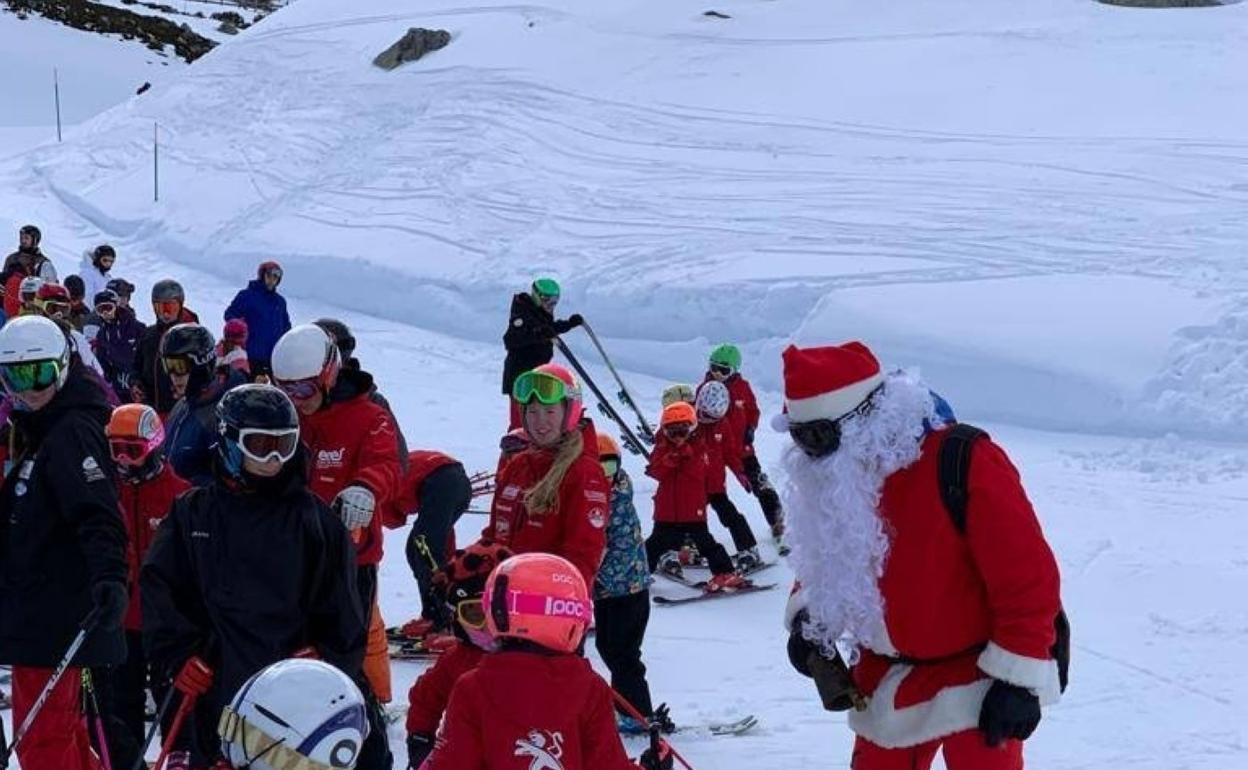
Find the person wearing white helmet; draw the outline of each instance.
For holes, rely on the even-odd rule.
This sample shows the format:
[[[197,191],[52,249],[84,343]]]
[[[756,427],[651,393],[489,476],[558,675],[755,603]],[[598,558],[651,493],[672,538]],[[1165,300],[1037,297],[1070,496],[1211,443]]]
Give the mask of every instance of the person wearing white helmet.
[[[756,538],[747,520],[728,496],[725,469],[729,469],[745,488],[749,484],[742,459],[744,452],[740,439],[729,427],[729,422],[726,418],[731,406],[731,397],[727,388],[721,381],[711,380],[698,385],[694,403],[699,425],[696,434],[707,453],[711,468],[707,503],[714,509],[721,524],[730,532],[736,551],[734,561],[740,570],[748,572],[759,568],[763,563],[758,550]]]
[[[310,489],[337,513],[355,541],[360,595],[369,619],[369,643],[364,666],[371,692],[365,692],[371,702],[386,703],[392,698],[389,655],[384,623],[377,605],[377,576],[383,548],[382,516],[377,513],[386,509],[399,493],[403,479],[392,415],[371,399],[372,378],[362,371],[342,369],[341,353],[331,336],[315,324],[297,325],[281,337],[272,352],[271,365],[274,383],[290,397],[298,411],[303,440],[310,450]],[[363,764],[373,761],[370,747]],[[369,715],[379,716],[379,708],[373,708]]]
[[[16,752],[22,767],[86,770],[96,767],[78,698],[81,666],[113,666],[125,660],[126,650],[121,624],[128,603],[126,551],[127,539],[113,483],[113,466],[104,429],[112,411],[99,387],[88,379],[81,364],[74,363],[66,334],[54,321],[37,315],[13,319],[0,330],[0,382],[12,404],[13,464],[0,492],[0,663],[12,665],[14,717],[17,724],[25,719],[58,663],[89,616],[93,621],[73,666],[54,688]]]

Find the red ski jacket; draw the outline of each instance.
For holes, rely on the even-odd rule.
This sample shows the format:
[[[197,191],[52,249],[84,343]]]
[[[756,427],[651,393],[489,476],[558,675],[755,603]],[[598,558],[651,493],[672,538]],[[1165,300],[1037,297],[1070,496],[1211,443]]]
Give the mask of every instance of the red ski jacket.
[[[396,493],[384,510],[384,525],[389,528],[398,528],[404,526],[411,514],[418,512],[422,483],[432,472],[446,466],[460,462],[456,459],[441,452],[418,450],[409,453],[407,470],[403,475]]]
[[[574,655],[547,656],[521,652],[500,652],[485,656],[475,670],[462,675],[451,697],[443,726],[428,764],[434,770],[637,770],[626,754],[617,730],[610,688],[585,659]]]
[[[476,668],[486,652],[470,644],[461,642],[442,653],[435,664],[418,678],[409,690],[409,708],[406,723],[407,733],[433,736],[437,730],[456,684],[464,674]]]
[[[645,473],[659,482],[654,497],[654,521],[664,523],[684,524],[705,522],[708,495],[713,484],[711,462],[703,440],[696,433],[685,443],[679,446],[663,436],[659,437]]]
[[[359,565],[374,565],[381,561],[383,550],[382,520],[387,507],[399,488],[401,475],[394,424],[389,413],[370,399],[367,391],[333,403],[311,415],[300,415],[302,439],[309,449],[310,473],[309,487],[325,504],[331,504],[339,492],[351,485],[363,485],[375,494],[376,512],[369,527],[352,533]]]
[[[744,474],[742,445],[739,440],[735,441],[726,420],[722,419],[715,423],[701,423],[694,437],[706,451],[709,464],[707,490],[709,494],[718,494],[726,491],[726,469],[732,470],[733,474],[748,488],[748,482]]]
[[[174,499],[192,486],[174,472],[170,464],[166,462],[162,471],[151,479],[136,483],[120,481],[118,485],[119,505],[128,535],[127,561],[128,559],[130,600],[124,620],[124,628],[129,631],[140,631],[142,626],[139,584],[139,574],[141,566],[158,528],[171,509]]]
[[[517,553],[542,552],[558,555],[570,561],[580,570],[588,586],[592,586],[606,548],[605,528],[610,518],[610,489],[598,459],[596,433],[591,420],[584,420],[580,429],[584,447],[581,455],[568,470],[560,487],[556,511],[538,513],[527,510],[523,495],[543,478],[552,465],[555,454],[550,449],[530,448],[514,456],[506,465],[496,481],[496,489],[489,521],[481,536],[494,539]]]

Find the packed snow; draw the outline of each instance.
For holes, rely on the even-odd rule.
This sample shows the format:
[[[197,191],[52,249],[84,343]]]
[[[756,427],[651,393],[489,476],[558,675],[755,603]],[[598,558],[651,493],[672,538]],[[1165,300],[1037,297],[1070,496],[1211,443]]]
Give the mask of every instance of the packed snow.
[[[1248,498],[1248,307],[1245,277],[1248,5],[1166,12],[1119,9],[1080,0],[853,3],[846,0],[716,1],[729,20],[702,16],[709,4],[550,0],[539,5],[429,0],[410,10],[382,0],[300,0],[139,97],[127,100],[52,144],[0,162],[0,234],[34,220],[63,274],[74,269],[83,248],[106,239],[121,253],[116,271],[146,290],[161,276],[183,280],[193,309],[214,320],[261,259],[278,258],[296,320],[335,314],[350,323],[413,445],[447,449],[473,469],[492,468],[507,406],[498,389],[507,298],[539,273],[556,274],[566,287],[561,312],[583,311],[623,366],[634,392],[655,410],[663,383],[697,378],[711,342],[738,341],[768,417],[779,410],[779,351],[786,343],[866,339],[893,365],[917,365],[963,417],[985,425],[1014,457],[1060,560],[1075,644],[1072,687],[1027,746],[1032,768],[1227,768],[1248,766],[1248,630],[1245,502]],[[811,684],[788,669],[780,618],[788,572],[781,566],[759,576],[781,588],[704,606],[654,609],[645,652],[656,700],[670,702],[677,722],[698,723],[756,713],[763,726],[741,738],[674,737],[695,768],[848,767],[851,738],[842,716],[823,712]],[[410,26],[445,27],[454,37],[448,48],[387,74],[369,62]],[[416,614],[416,592],[394,532],[382,574],[386,620],[397,623]],[[160,202],[153,202],[152,124],[161,132]],[[783,436],[759,432],[764,464],[776,462]],[[758,533],[765,527],[753,499],[732,491]],[[644,519],[650,487],[630,458]],[[467,515],[457,528],[464,539],[478,532],[484,517]],[[395,664],[400,693],[422,666]]]

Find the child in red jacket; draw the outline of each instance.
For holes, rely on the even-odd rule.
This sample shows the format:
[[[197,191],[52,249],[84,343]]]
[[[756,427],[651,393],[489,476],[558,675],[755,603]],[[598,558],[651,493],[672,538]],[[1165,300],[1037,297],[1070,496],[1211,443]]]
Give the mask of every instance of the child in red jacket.
[[[627,756],[616,729],[610,687],[578,652],[593,611],[583,573],[564,558],[544,553],[527,553],[510,558],[497,567],[486,582],[483,600],[486,626],[499,645],[499,650],[483,657],[477,667],[460,677],[452,695],[435,748],[426,766],[432,770],[530,770],[540,768],[570,770],[637,770]],[[644,770],[671,770],[672,758],[647,750],[639,762]]]
[[[713,575],[706,585],[706,591],[736,590],[747,583],[737,574],[725,549],[712,536],[705,521],[709,490],[713,485],[710,459],[701,441],[695,438],[696,414],[694,407],[682,401],[671,404],[663,410],[660,425],[661,430],[646,473],[659,482],[654,498],[654,527],[645,545],[651,573],[656,570],[663,554],[681,549],[687,537],[706,559]]]
[[[695,403],[698,425],[695,437],[706,451],[710,464],[710,474],[708,503],[715,510],[720,522],[730,533],[737,553],[733,560],[743,572],[761,565],[756,539],[745,516],[738,510],[727,494],[726,481],[726,469],[730,469],[745,487],[749,486],[744,474],[741,445],[729,428],[726,417],[730,407],[730,395],[726,386],[716,380],[702,384],[697,391]]]
[[[456,620],[452,628],[457,641],[441,654],[434,666],[419,677],[409,691],[409,708],[406,721],[409,768],[418,768],[433,749],[434,737],[454,688],[461,676],[476,667],[484,655],[494,647],[494,641],[487,630],[482,598],[488,576],[498,564],[512,555],[509,550],[490,541],[483,540],[455,553],[434,580],[445,593],[445,602]]]
[[[127,659],[122,665],[112,670],[115,720],[109,722],[109,728],[124,726],[129,740],[109,739],[114,746],[114,759],[119,766],[126,766],[129,760],[116,757],[117,746],[140,746],[144,736],[147,683],[147,664],[143,653],[141,612],[138,580],[141,565],[159,526],[169,512],[173,501],[192,485],[175,474],[165,457],[162,446],[165,435],[159,416],[153,408],[142,404],[126,404],[114,409],[105,430],[119,479],[118,499],[129,540],[128,549],[130,600],[124,623],[127,646]]]
[[[760,418],[760,412],[755,395],[749,383],[740,373],[742,357],[739,349],[735,345],[723,344],[716,347],[710,354],[708,369],[704,382],[719,381],[727,387],[731,398],[731,404],[726,419],[730,430],[741,443],[741,460],[748,483],[742,481],[746,489],[757,497],[766,519],[778,543],[783,532],[782,509],[778,494],[762,470],[753,447],[755,434]]]

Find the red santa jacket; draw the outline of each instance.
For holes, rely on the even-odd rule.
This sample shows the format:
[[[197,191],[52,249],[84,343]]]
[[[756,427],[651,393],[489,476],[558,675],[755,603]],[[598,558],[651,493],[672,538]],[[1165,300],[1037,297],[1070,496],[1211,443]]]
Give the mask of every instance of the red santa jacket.
[[[398,457],[395,427],[387,410],[372,401],[366,392],[330,404],[312,415],[300,415],[301,437],[309,449],[310,467],[310,488],[325,504],[331,504],[338,493],[348,486],[363,485],[375,494],[376,512],[368,528],[351,533],[356,546],[358,565],[372,565],[380,563],[383,552],[383,524],[384,512],[398,489],[402,473]]]
[[[606,548],[605,528],[610,516],[610,489],[598,459],[596,433],[591,421],[585,420],[580,428],[584,447],[581,455],[568,470],[559,489],[556,510],[538,513],[527,510],[524,500],[525,493],[540,481],[551,467],[555,454],[551,450],[532,447],[514,456],[496,479],[496,489],[489,521],[481,537],[494,539],[517,553],[542,552],[558,555],[570,561],[580,570],[588,585],[592,586]]]
[[[407,733],[433,736],[438,729],[455,685],[464,674],[476,668],[486,653],[480,649],[462,641],[441,654],[433,666],[417,678],[409,692],[409,708],[406,723]]]
[[[743,462],[743,450],[740,440],[733,441],[733,434],[725,419],[712,423],[700,423],[695,436],[706,451],[709,463],[708,494],[718,494],[726,492],[726,469],[731,470],[744,486],[748,487],[748,481],[745,477]]]
[[[705,523],[708,494],[713,484],[711,462],[703,440],[695,433],[685,444],[678,445],[660,434],[645,473],[659,482],[654,497],[654,518],[656,522],[678,524]]]
[[[938,486],[938,457],[942,431],[927,435],[918,461],[888,477],[884,485],[879,508],[891,545],[880,582],[887,638],[874,641],[853,670],[856,683],[871,699],[867,711],[850,713],[850,725],[857,733],[884,747],[911,746],[977,726],[983,698],[993,677],[1035,691],[1043,703],[1055,702],[1059,693],[1057,667],[1049,652],[1055,639],[1054,620],[1060,609],[1059,570],[1015,467],[1001,449],[987,438],[974,445],[968,482],[967,531],[959,533],[941,499]]]
[[[408,454],[407,470],[403,475],[396,493],[384,510],[384,526],[391,528],[398,528],[404,526],[411,515],[419,511],[421,490],[424,480],[432,473],[440,468],[459,463],[455,458],[441,452],[429,450],[416,450]]]
[[[476,669],[462,675],[453,693],[429,765],[434,770],[637,770],[626,754],[617,731],[609,685],[592,670],[587,660],[575,655],[545,656],[519,652],[500,652],[485,656]]]
[[[190,483],[175,474],[170,464],[165,463],[163,470],[151,479],[136,483],[121,481],[118,485],[118,498],[128,537],[127,553],[129,572],[130,600],[124,620],[125,630],[136,631],[141,630],[141,613],[139,583],[140,568],[160,524],[169,512],[176,497],[191,487]]]

